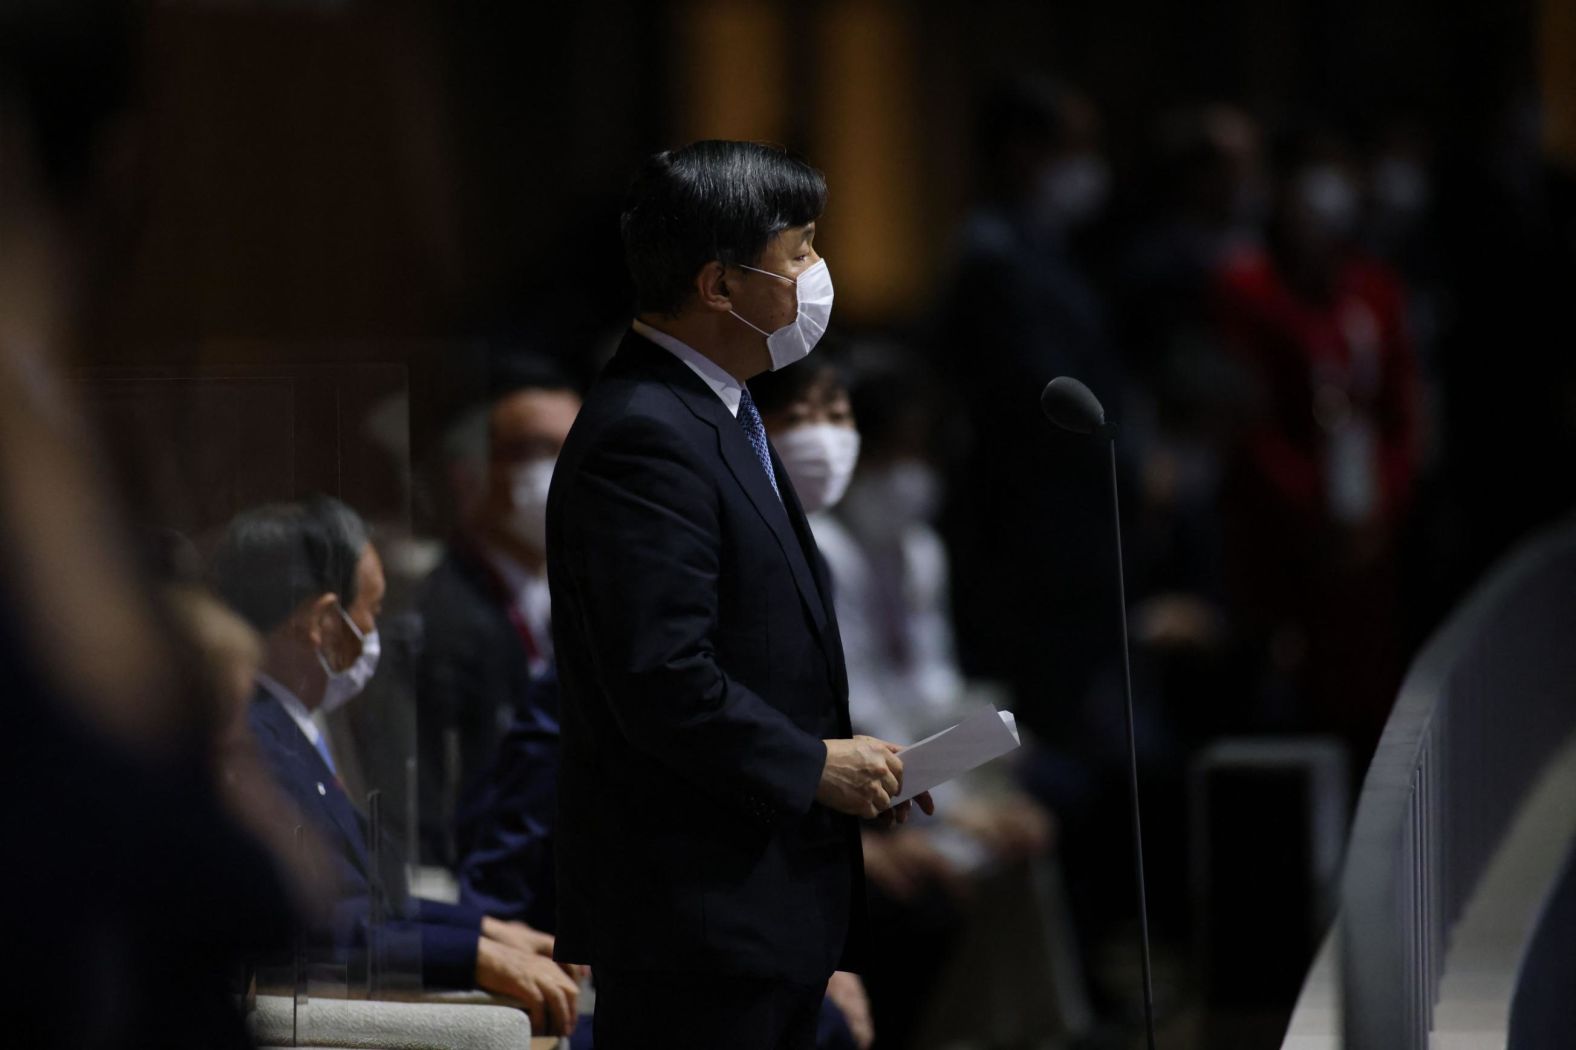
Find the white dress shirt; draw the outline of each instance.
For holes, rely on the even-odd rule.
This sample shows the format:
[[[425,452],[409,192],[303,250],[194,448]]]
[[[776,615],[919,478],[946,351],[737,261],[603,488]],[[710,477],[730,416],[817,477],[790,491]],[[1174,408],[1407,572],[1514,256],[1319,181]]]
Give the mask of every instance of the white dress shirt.
[[[666,350],[683,362],[707,384],[723,402],[731,414],[737,417],[743,393],[743,385],[719,365],[698,351],[670,335],[655,328],[636,318],[632,323],[633,330],[647,339]]]
[[[337,776],[337,769],[322,730],[300,699],[278,681],[265,673],[259,672],[257,676],[258,684],[276,698],[314,748],[322,756],[332,772]]]
[[[551,614],[551,599],[548,581],[545,573],[534,573],[514,558],[496,548],[489,548],[488,556],[502,580],[511,602],[523,620],[537,649],[537,665],[533,665],[532,672],[539,672],[552,657]]]

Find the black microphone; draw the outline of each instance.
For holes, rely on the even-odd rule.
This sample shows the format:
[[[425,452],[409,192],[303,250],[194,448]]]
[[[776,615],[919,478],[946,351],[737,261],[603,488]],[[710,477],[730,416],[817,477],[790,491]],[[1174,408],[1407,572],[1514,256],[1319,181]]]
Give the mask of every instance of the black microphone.
[[[1089,388],[1077,379],[1064,376],[1051,380],[1043,390],[1040,400],[1042,411],[1051,422],[1064,429],[1080,435],[1091,435],[1108,428],[1103,407]]]
[[[1107,439],[1109,444],[1112,511],[1116,543],[1116,567],[1124,672],[1127,741],[1129,753],[1131,816],[1138,910],[1140,923],[1143,995],[1148,1049],[1155,1050],[1152,979],[1140,812],[1132,681],[1125,595],[1125,572],[1123,564],[1115,441],[1116,425],[1107,421],[1100,401],[1086,385],[1074,378],[1063,376],[1051,380],[1042,391],[1040,402],[1043,413],[1056,426],[1079,435],[1094,435]]]

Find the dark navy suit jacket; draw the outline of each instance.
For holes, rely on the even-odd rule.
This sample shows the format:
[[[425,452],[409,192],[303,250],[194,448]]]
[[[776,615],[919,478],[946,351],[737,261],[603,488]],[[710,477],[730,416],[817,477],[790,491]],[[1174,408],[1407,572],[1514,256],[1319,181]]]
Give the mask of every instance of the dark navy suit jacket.
[[[555,670],[551,666],[529,684],[492,769],[462,801],[459,817],[461,858],[458,872],[462,903],[499,918],[522,921],[537,929],[552,932],[556,926],[555,832],[560,759],[559,686]]]
[[[452,543],[443,560],[422,585],[419,600],[423,638],[417,676],[418,778],[424,858],[453,868],[463,859],[466,847],[460,839],[476,829],[464,826],[511,723],[526,709],[532,675],[530,657],[508,612],[506,588],[479,549],[462,539]]]
[[[330,928],[312,931],[316,949],[331,951],[336,962],[365,957],[374,885],[380,882],[379,870],[400,870],[400,876],[384,883],[384,897],[394,917],[386,922],[382,942],[386,968],[399,974],[419,971],[426,987],[474,987],[477,946],[482,915],[473,909],[409,897],[399,866],[374,864],[367,846],[367,822],[340,785],[337,778],[279,701],[265,689],[259,689],[249,711],[249,721],[261,752],[276,780],[331,849],[336,907]]]
[[[785,469],[774,462],[780,500],[739,424],[713,390],[673,355],[631,332],[590,393],[555,467],[548,508],[548,558],[562,722],[558,841],[558,954],[562,959],[625,969],[699,972],[810,983],[825,980],[836,967],[853,968],[863,912],[863,876],[857,823],[814,802],[826,755],[822,739],[849,736],[846,672],[826,572]]]

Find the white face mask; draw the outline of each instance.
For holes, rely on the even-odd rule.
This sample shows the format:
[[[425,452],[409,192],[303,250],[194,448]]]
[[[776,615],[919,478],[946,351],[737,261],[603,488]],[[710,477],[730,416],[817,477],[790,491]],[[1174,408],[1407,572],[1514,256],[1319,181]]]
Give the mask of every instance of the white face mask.
[[[812,514],[835,505],[844,495],[857,462],[860,445],[859,434],[853,427],[821,423],[796,426],[783,432],[772,440],[806,514]]]
[[[1082,226],[1097,216],[1104,207],[1109,193],[1110,175],[1104,162],[1098,155],[1083,154],[1063,159],[1048,166],[1041,175],[1036,205],[1042,218],[1054,224],[1072,227]]]
[[[361,653],[349,667],[338,671],[333,670],[321,649],[317,650],[317,657],[327,678],[323,700],[320,708],[325,714],[333,712],[362,692],[375,673],[380,658],[381,646],[377,629],[364,633],[354,622],[342,606],[336,603],[336,608],[346,624],[361,643]]]
[[[771,333],[766,332],[733,311],[733,316],[766,337],[773,372],[805,358],[822,337],[828,324],[833,302],[833,287],[826,261],[822,258],[801,274],[796,279],[741,264],[740,268],[764,274],[796,285],[797,315],[794,321]]]
[[[520,542],[535,552],[546,553],[546,509],[555,460],[543,459],[522,464],[511,469],[510,486],[512,510],[506,524],[507,529]]]
[[[1297,176],[1294,187],[1297,201],[1321,233],[1333,238],[1342,238],[1350,235],[1355,225],[1359,203],[1355,187],[1339,167],[1332,164],[1320,164],[1306,169]]]

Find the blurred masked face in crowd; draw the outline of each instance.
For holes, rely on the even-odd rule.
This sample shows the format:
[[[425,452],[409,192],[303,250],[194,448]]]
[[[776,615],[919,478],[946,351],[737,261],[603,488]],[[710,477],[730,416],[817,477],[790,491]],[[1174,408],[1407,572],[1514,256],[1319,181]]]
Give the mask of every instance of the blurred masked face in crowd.
[[[858,460],[860,443],[847,390],[834,370],[824,373],[797,398],[763,420],[806,513],[812,514],[831,508],[843,498]]]
[[[1368,171],[1368,236],[1373,247],[1382,255],[1392,255],[1402,250],[1424,222],[1433,202],[1433,189],[1426,143],[1398,136],[1371,159]]]
[[[336,595],[326,595],[313,603],[314,631],[312,637],[320,666],[325,676],[324,694],[320,705],[327,713],[336,709],[363,691],[375,672],[382,651],[376,621],[381,612],[386,585],[381,559],[370,542],[364,548],[357,565],[355,598],[347,605]]]
[[[546,549],[546,503],[554,466],[580,407],[580,398],[568,390],[529,388],[506,395],[493,406],[490,419],[488,496],[485,509],[492,538],[532,565],[541,564]]]
[[[1205,156],[1196,191],[1197,205],[1211,222],[1229,229],[1248,231],[1258,228],[1266,218],[1270,194],[1263,169],[1258,128],[1247,115],[1229,106],[1211,106],[1200,115],[1200,130]]]
[[[1105,208],[1110,193],[1110,172],[1099,143],[1099,119],[1094,107],[1083,96],[1069,95],[1062,100],[1061,108],[1065,131],[1059,144],[1049,152],[1038,173],[1033,210],[1039,221],[1058,229],[1077,229],[1095,220]]]
[[[1357,181],[1344,163],[1335,159],[1314,159],[1292,169],[1282,184],[1275,233],[1278,254],[1289,278],[1306,292],[1315,295],[1326,294],[1339,262],[1355,233],[1361,202]]]
[[[1291,184],[1290,218],[1302,237],[1319,244],[1338,243],[1351,236],[1356,222],[1359,199],[1355,182],[1343,166],[1330,162],[1305,166],[1294,177]]]

